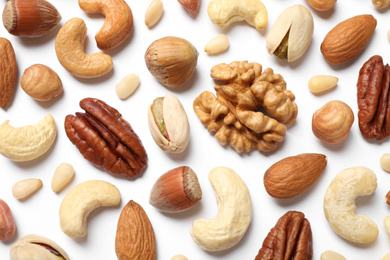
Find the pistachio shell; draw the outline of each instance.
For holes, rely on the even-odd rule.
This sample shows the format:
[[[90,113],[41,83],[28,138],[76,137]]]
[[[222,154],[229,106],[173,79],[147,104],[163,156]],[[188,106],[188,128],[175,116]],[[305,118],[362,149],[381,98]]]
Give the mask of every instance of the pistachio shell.
[[[187,116],[185,111],[180,101],[174,95],[168,94],[164,97],[163,104],[163,118],[165,123],[165,127],[169,137],[169,139],[165,138],[161,132],[155,121],[152,110],[152,106],[149,107],[148,114],[148,118],[149,128],[153,138],[156,143],[159,147],[165,151],[169,152],[178,153],[182,152],[187,146],[189,141],[190,133],[190,128]]]
[[[278,17],[270,30],[266,40],[266,45],[267,51],[272,55],[273,55],[287,34],[289,33],[287,44],[287,58],[288,62],[292,62],[302,56],[310,44],[314,29],[314,25],[313,18],[309,10],[303,6],[298,4],[287,8]]]

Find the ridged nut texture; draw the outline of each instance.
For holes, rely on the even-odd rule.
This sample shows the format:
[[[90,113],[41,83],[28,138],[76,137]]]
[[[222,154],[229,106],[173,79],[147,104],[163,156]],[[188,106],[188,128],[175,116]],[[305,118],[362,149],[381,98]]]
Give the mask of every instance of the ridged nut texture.
[[[16,84],[17,70],[17,65],[15,53],[13,47],[11,43],[8,39],[0,37],[0,107],[5,108],[11,101],[14,90]]]

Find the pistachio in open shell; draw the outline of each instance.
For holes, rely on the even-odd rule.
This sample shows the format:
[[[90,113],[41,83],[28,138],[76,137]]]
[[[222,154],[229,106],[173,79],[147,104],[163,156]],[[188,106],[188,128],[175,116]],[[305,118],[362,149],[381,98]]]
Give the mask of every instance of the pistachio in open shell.
[[[310,45],[314,29],[314,25],[313,18],[309,10],[303,6],[298,4],[287,8],[280,14],[271,28],[267,36],[266,43],[266,47],[269,54],[274,54],[280,59],[285,59],[289,62],[296,60],[302,56]]]
[[[10,250],[10,260],[19,260],[23,259],[34,260],[40,260],[44,259],[49,260],[69,260],[67,253],[58,245],[53,241],[44,237],[37,235],[32,234],[24,236],[20,239],[14,244],[12,246]]]
[[[147,49],[144,57],[145,59],[146,65],[151,74],[162,84],[167,87],[174,88],[182,86],[190,79],[194,72],[197,64],[198,52],[194,46],[188,41],[178,37],[168,36],[154,41]]]
[[[148,112],[148,122],[150,131],[153,138],[157,145],[163,150],[168,152],[177,153],[184,151],[188,144],[190,136],[190,127],[186,113],[180,101],[173,94],[168,94],[164,97],[156,98],[150,106]]]

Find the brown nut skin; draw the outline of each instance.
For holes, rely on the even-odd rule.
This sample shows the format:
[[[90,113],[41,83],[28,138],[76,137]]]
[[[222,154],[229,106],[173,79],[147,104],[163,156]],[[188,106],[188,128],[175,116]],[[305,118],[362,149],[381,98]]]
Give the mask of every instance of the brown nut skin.
[[[302,212],[296,211],[289,211],[282,216],[268,234],[264,240],[261,248],[256,256],[255,260],[274,259],[312,259],[313,255],[313,251],[312,234],[310,224]]]
[[[351,128],[354,121],[354,115],[352,109],[345,103],[338,100],[334,100],[327,103],[314,113],[312,119],[312,130],[315,136],[322,141],[331,144],[335,144],[343,142],[348,136]]]
[[[326,11],[332,9],[335,4],[337,0],[306,0],[306,1],[310,6],[316,10],[321,11]]]
[[[17,64],[15,54],[13,47],[11,43],[8,39],[4,38],[0,38],[0,107],[5,108],[11,100],[15,86],[16,82],[17,72]]]
[[[84,113],[77,112],[76,116],[70,115],[66,116],[65,121],[65,130],[68,137],[73,144],[77,147],[84,158],[97,166],[102,167],[108,172],[115,175],[120,175],[128,178],[132,178],[140,174],[146,168],[147,160],[147,155],[141,141],[128,122],[122,118],[122,115],[114,108],[99,99],[90,98],[86,98],[80,101],[80,107],[87,111]]]
[[[11,238],[14,234],[16,230],[16,227],[14,219],[11,211],[9,207],[6,202],[1,199],[0,200],[0,241],[6,241]]]

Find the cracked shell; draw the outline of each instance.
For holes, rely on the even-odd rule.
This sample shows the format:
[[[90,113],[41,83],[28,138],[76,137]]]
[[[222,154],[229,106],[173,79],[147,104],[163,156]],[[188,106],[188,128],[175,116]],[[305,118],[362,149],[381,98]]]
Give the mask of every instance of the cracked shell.
[[[269,54],[274,54],[280,59],[285,59],[289,62],[296,60],[302,56],[310,45],[314,29],[313,17],[308,9],[301,5],[294,5],[284,10],[276,20],[270,30],[266,40],[266,47]]]

